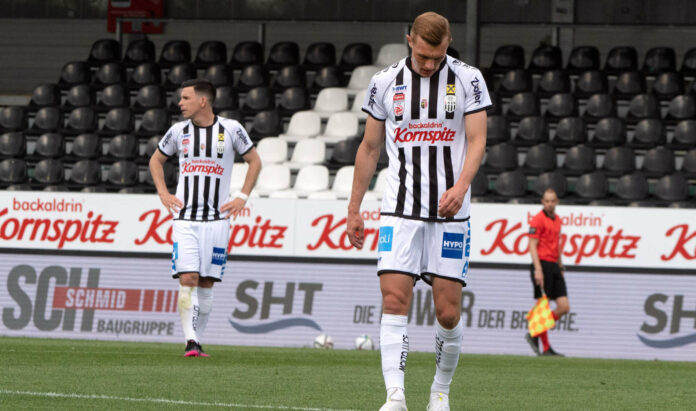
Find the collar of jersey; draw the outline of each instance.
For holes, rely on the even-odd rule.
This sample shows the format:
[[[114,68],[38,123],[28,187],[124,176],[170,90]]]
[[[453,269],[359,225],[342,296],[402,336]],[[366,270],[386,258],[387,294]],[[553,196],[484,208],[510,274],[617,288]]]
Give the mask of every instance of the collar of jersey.
[[[546,216],[547,217],[552,220],[555,220],[555,213],[554,216],[550,216],[545,210],[542,210],[543,212]]]
[[[420,78],[421,77],[416,71],[412,69],[411,62],[411,57],[410,55],[406,57],[406,62],[405,64],[408,69],[416,76]],[[437,71],[441,71],[446,65],[447,61],[447,55],[443,60],[440,66]]]
[[[205,127],[198,126],[198,125],[194,123],[192,119],[190,119],[191,124],[195,127],[199,128],[203,128],[212,127],[218,120],[218,116],[216,115],[215,114],[213,123],[209,126]]]

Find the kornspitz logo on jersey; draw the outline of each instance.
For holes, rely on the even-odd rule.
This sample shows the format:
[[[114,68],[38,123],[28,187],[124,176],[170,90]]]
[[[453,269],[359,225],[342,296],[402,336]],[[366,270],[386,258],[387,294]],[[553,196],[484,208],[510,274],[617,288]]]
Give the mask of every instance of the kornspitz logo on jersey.
[[[303,327],[320,331],[323,329],[313,318],[315,296],[323,290],[323,283],[264,281],[246,280],[239,283],[235,293],[237,301],[236,306],[228,319],[229,324],[238,332],[248,334],[263,334],[295,327]]]
[[[639,330],[637,337],[641,342],[647,346],[658,349],[669,349],[681,347],[696,343],[696,297],[679,294],[653,293],[647,297],[644,304],[645,319]]]

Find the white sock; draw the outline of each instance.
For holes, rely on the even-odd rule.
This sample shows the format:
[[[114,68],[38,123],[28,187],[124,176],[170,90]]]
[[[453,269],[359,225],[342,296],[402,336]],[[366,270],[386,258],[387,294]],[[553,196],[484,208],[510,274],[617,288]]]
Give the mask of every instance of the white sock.
[[[197,332],[198,338],[202,339],[204,331],[207,325],[210,314],[212,310],[213,300],[213,288],[208,288],[198,287],[198,301],[200,306],[200,310],[198,322]]]
[[[432,393],[438,392],[448,394],[451,382],[458,363],[461,348],[463,333],[463,324],[461,318],[454,329],[449,330],[444,328],[436,321],[436,343],[435,347],[436,357],[436,370],[434,380],[431,389]]]
[[[393,388],[398,388],[404,391],[404,379],[406,363],[409,348],[409,344],[407,330],[407,316],[401,315],[383,314],[381,319],[380,340],[380,344],[382,367],[385,384],[388,392]]]
[[[199,315],[199,306],[197,292],[197,287],[192,287],[180,285],[178,297],[178,306],[184,334],[186,341],[191,340],[198,341],[196,332]]]

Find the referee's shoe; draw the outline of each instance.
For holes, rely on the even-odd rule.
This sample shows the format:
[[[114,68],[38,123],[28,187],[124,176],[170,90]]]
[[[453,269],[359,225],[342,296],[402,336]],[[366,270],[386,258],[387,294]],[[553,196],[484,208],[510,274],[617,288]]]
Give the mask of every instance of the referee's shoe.
[[[540,355],[539,345],[538,342],[539,337],[532,337],[528,332],[525,336],[525,338],[528,343],[536,355]]]
[[[556,352],[550,347],[541,354],[541,356],[555,356],[564,357],[564,355],[560,353]]]

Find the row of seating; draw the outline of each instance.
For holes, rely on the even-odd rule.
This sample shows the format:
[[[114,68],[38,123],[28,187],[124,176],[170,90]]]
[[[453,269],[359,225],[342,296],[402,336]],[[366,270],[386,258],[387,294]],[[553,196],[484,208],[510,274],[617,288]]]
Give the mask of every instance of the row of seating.
[[[637,49],[629,45],[611,48],[606,57],[603,71],[608,74],[616,74],[627,71],[640,70],[649,75],[677,71],[676,54],[672,47],[654,47],[647,50],[641,67],[639,61]],[[528,64],[528,68],[536,73],[540,73],[551,70],[559,70],[564,68],[562,51],[559,47],[542,44],[534,50]],[[565,69],[573,73],[578,73],[590,70],[599,70],[601,66],[600,52],[596,46],[576,46],[571,51]],[[490,68],[492,72],[503,72],[515,69],[523,69],[525,65],[525,53],[522,46],[513,44],[499,47],[495,52]],[[696,75],[696,47],[690,49],[685,53],[679,71],[685,75],[690,76]]]

